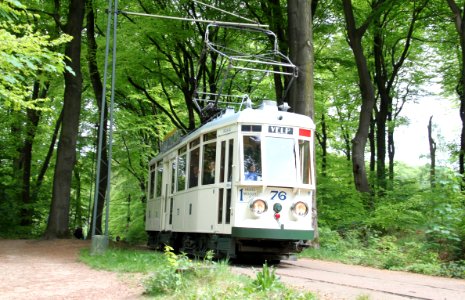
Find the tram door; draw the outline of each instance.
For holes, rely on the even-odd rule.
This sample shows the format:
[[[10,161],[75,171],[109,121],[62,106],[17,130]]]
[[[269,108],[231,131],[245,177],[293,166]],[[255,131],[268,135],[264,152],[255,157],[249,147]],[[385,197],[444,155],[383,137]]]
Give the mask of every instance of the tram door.
[[[218,190],[217,219],[217,227],[220,232],[225,233],[230,233],[231,229],[232,210],[231,208],[232,204],[231,199],[232,189],[233,159],[234,139],[231,137],[221,137],[218,141],[219,153],[220,157],[219,182]]]
[[[165,186],[164,187],[165,190],[163,202],[163,228],[168,231],[172,230],[173,218],[173,196],[175,185],[175,180],[176,176],[175,172],[176,168],[176,157],[174,157],[165,162],[164,169],[167,171],[163,174],[167,176],[164,181]]]

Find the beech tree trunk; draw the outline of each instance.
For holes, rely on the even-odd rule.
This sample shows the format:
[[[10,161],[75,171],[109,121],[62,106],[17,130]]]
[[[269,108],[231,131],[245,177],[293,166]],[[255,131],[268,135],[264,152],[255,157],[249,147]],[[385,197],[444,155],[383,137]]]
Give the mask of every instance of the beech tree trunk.
[[[311,7],[311,0],[288,0],[288,17],[289,47],[290,59],[299,68],[299,75],[290,90],[290,105],[296,113],[303,114],[314,118],[313,89],[313,51],[312,30]]]
[[[427,127],[428,129],[428,138],[430,153],[430,185],[433,190],[435,187],[435,175],[436,149],[436,143],[433,138],[432,135],[432,120],[433,116],[431,116]]]
[[[21,212],[21,226],[29,226],[33,224],[33,220],[34,210],[32,206],[36,199],[31,196],[31,176],[32,160],[33,142],[35,137],[41,114],[41,111],[36,109],[27,109],[26,113],[27,119],[27,123],[24,143],[21,151],[22,183],[22,192],[21,190],[23,206]],[[32,99],[45,98],[47,93],[49,84],[47,82],[42,90],[41,90],[39,82],[35,82],[33,89]]]
[[[312,38],[313,34],[312,25],[312,0],[288,0],[288,21],[289,43],[289,54],[291,60],[299,69],[299,74],[294,83],[290,88],[290,99],[291,105],[296,113],[309,116],[314,120],[314,104],[313,81],[313,42]],[[312,201],[313,226],[315,234],[313,244],[315,247],[319,247],[318,223],[316,197],[314,193]],[[313,6],[314,10],[317,7]]]
[[[358,128],[355,136],[352,141],[352,159],[354,180],[356,189],[361,192],[370,192],[370,188],[365,165],[365,148],[367,141],[369,131],[371,116],[375,103],[375,97],[374,88],[371,79],[366,58],[363,52],[362,42],[362,38],[367,29],[368,23],[364,23],[361,27],[357,28],[356,25],[351,0],[343,0],[343,7],[347,28],[347,32],[350,46],[354,54],[356,64],[358,73],[362,102],[360,113]]]
[[[79,0],[70,0],[67,22],[64,32],[74,38],[66,45],[65,54],[69,58],[66,62],[67,66],[73,70],[74,74],[67,71],[64,74],[65,84],[63,110],[63,122],[58,145],[56,162],[53,185],[52,199],[49,218],[45,234],[45,238],[65,238],[70,236],[69,225],[70,195],[73,170],[76,160],[76,145],[78,133],[81,104],[82,84],[82,79],[80,59],[81,51],[81,35],[84,13],[85,1]]]

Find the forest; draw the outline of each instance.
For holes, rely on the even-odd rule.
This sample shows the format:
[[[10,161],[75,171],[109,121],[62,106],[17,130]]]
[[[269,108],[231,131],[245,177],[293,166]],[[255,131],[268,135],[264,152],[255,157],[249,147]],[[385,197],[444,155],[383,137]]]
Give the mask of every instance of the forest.
[[[144,14],[230,22],[251,21],[267,25],[278,37],[280,51],[289,56],[301,70],[299,74],[309,88],[303,98],[292,92],[285,98],[289,82],[278,75],[267,79],[254,92],[260,96],[272,93],[277,102],[288,102],[294,111],[312,116],[317,125],[316,144],[318,225],[321,237],[314,242],[323,248],[330,239],[356,238],[361,246],[385,238],[400,247],[415,248],[419,256],[425,253],[441,262],[461,266],[461,276],[465,276],[465,178],[465,2],[453,0],[277,0],[224,1],[158,0],[119,1],[115,52],[106,49],[110,16],[107,6],[114,1],[90,0],[21,1],[5,0],[0,3],[0,170],[0,237],[70,238],[75,229],[82,228],[87,236],[94,222],[98,233],[102,233],[105,199],[109,200],[109,233],[111,238],[119,237],[129,242],[145,241],[144,210],[148,162],[158,153],[161,143],[174,129],[186,133],[196,128],[201,122],[200,110],[191,102],[195,86],[200,81],[214,91],[221,63],[213,53],[203,53],[206,23],[140,16]],[[402,111],[405,105],[418,105],[433,92],[426,87],[440,85],[439,95],[446,106],[451,101],[461,121],[460,135],[451,143],[444,140],[432,117],[423,129],[428,131],[428,163],[422,166],[410,165],[397,159],[398,131],[409,124],[412,117]],[[215,41],[228,40],[242,45],[251,42],[238,34],[225,35],[213,34]],[[116,58],[113,76],[104,79],[105,60],[113,52]],[[294,43],[305,35],[311,35],[306,52],[296,52]],[[114,80],[114,107],[110,107],[110,80]],[[254,78],[239,78],[237,84],[247,87]],[[97,154],[102,153],[100,173],[96,176]],[[98,131],[103,133],[102,147],[98,149]],[[112,130],[111,148],[107,141],[110,126]],[[447,154],[448,159],[437,159],[439,153]],[[99,199],[94,218],[94,197]]]

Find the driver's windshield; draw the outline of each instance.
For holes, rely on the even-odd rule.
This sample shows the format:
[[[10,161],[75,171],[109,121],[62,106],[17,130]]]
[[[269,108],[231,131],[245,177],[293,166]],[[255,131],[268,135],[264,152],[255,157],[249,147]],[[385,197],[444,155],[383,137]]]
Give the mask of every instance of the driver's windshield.
[[[286,185],[287,184],[296,184],[296,165],[295,144],[295,140],[291,139],[272,137],[267,137],[264,139],[263,152],[263,162],[267,167],[263,169],[266,173],[266,180],[271,183],[275,182]]]
[[[295,139],[289,138],[282,138],[267,136],[243,136],[244,151],[243,155],[244,163],[244,181],[260,181],[265,180],[271,184],[290,185],[296,184],[297,180],[297,169],[295,147]]]

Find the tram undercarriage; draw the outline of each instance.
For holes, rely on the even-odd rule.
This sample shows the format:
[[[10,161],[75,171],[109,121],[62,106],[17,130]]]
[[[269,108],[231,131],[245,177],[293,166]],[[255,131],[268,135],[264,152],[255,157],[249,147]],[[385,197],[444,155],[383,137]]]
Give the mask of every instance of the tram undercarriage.
[[[148,248],[155,250],[163,250],[165,245],[171,246],[175,252],[184,253],[196,257],[205,257],[208,250],[213,250],[217,259],[244,259],[250,261],[265,261],[274,262],[286,259],[292,259],[294,254],[300,252],[309,245],[303,241],[283,240],[239,239],[235,238],[230,235],[226,235],[199,233],[189,233],[166,231],[161,232],[149,231]]]

